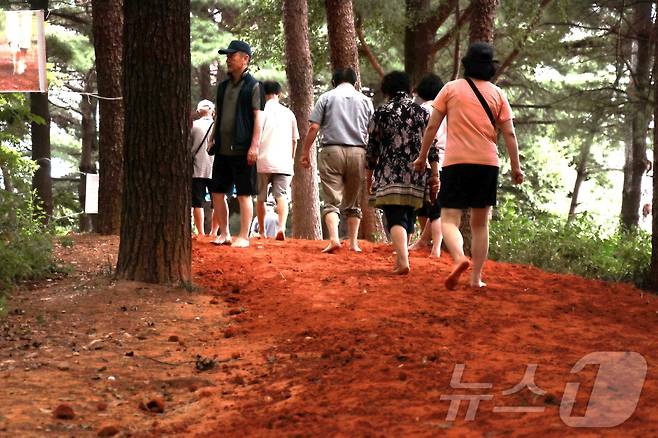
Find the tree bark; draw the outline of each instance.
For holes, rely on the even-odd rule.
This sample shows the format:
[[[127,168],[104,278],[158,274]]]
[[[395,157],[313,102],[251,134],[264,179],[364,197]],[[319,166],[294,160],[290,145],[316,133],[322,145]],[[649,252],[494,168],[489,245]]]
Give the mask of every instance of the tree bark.
[[[410,76],[412,84],[417,84],[423,76],[433,71],[435,62],[435,56],[438,49],[435,48],[435,38],[437,30],[449,17],[452,11],[458,4],[458,0],[443,0],[435,10],[431,9],[431,0],[406,0],[406,19],[404,41],[404,52],[405,72]]]
[[[658,291],[658,211],[656,207],[658,204],[658,178],[654,177],[652,180],[652,225],[651,251],[651,258],[649,276],[647,283],[652,290]],[[658,79],[653,84],[653,116],[654,124],[658,121]],[[658,154],[654,151],[658,151],[658,130],[654,125],[653,133],[653,169],[658,169]],[[658,44],[654,44],[653,68],[654,78],[658,72]],[[654,23],[653,29],[654,35],[658,35],[658,18]]]
[[[30,93],[30,111],[45,120],[45,124],[39,124],[35,122],[31,122],[32,155],[32,159],[37,163],[38,168],[33,177],[32,184],[33,188],[36,192],[36,204],[42,211],[43,215],[41,218],[44,224],[47,224],[52,216],[53,210],[52,182],[51,177],[51,155],[50,132],[50,116],[48,104],[48,93]]]
[[[292,185],[292,233],[295,238],[318,240],[322,238],[316,156],[312,153],[310,169],[306,169],[301,163],[304,135],[308,130],[310,114],[313,102],[313,69],[308,36],[308,8],[306,0],[283,0],[283,15],[285,39],[286,72],[290,89],[290,100],[291,108],[296,118],[299,132],[301,137],[297,144]]]
[[[213,100],[214,98],[211,88],[211,81],[210,68],[209,64],[205,63],[206,64],[201,64],[198,68],[198,76],[200,91],[200,100],[206,99],[209,100]]]
[[[355,29],[352,0],[325,0],[330,52],[330,58],[332,69],[352,67],[355,71],[357,75],[357,81],[356,88],[360,90],[360,72],[357,45],[357,37]]]
[[[595,133],[592,131],[590,135],[585,140],[581,145],[578,161],[576,164],[576,177],[571,195],[571,201],[568,214],[568,220],[570,221],[575,215],[578,204],[579,194],[582,184],[587,179],[588,173],[588,167],[592,142],[593,142]]]
[[[360,72],[357,47],[356,43],[357,39],[354,22],[352,0],[325,0],[328,28],[331,64],[333,69],[351,67],[357,72],[357,89],[360,89]],[[366,190],[365,177],[362,182],[361,197],[362,218],[359,231],[359,237],[373,241],[385,235],[380,211],[368,207],[368,194]]]
[[[427,14],[430,4],[430,0],[406,0],[406,21],[404,39],[404,57],[405,71],[410,76],[412,84],[417,84],[423,76],[432,71],[435,63],[435,52],[430,51],[437,29],[429,21],[421,19],[423,14]]]
[[[12,180],[12,176],[9,167],[0,165],[0,172],[2,173],[3,185],[3,190],[7,191],[8,192],[13,192],[14,188]]]
[[[495,20],[496,10],[499,4],[500,0],[473,0],[474,8],[471,18],[469,33],[469,44],[471,44],[478,41],[493,44],[494,38]]]
[[[141,0],[124,2],[124,82],[123,91],[125,110],[124,179],[123,207],[117,275],[124,279],[167,284],[189,282],[191,278],[191,230],[190,219],[191,197],[189,188],[192,172],[191,154],[185,147],[189,132],[191,63],[189,39],[190,35],[190,0]]]
[[[80,173],[93,174],[97,173],[94,157],[94,151],[96,148],[96,117],[97,101],[82,97],[80,104],[80,111],[82,115],[82,131],[81,154],[79,169]],[[94,227],[94,222],[91,216],[84,213],[86,197],[86,178],[80,178],[79,187],[79,198],[83,212],[80,216],[79,224],[80,232],[92,232]],[[94,75],[92,71],[88,76],[85,88],[85,92],[91,92],[95,86]]]
[[[99,103],[100,118],[99,133],[99,187],[97,231],[103,235],[119,234],[121,223],[123,180],[124,103],[122,98],[123,18],[123,0],[93,0],[93,30],[96,59],[98,91],[101,96],[112,99],[101,99]]]
[[[628,105],[627,115],[630,120],[630,142],[626,143],[621,215],[621,223],[624,228],[629,229],[638,226],[641,197],[641,188],[642,178],[647,168],[646,145],[646,137],[650,120],[648,109],[651,54],[651,48],[652,6],[651,2],[637,2],[634,6],[634,16],[631,31],[634,37],[633,45],[637,48],[636,53],[632,55],[631,82],[629,86],[630,105]]]

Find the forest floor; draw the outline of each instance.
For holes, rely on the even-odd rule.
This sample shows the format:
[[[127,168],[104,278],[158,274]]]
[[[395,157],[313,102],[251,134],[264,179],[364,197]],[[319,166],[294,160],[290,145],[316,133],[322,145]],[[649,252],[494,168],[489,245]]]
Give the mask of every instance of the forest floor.
[[[391,246],[364,243],[362,255],[342,250],[332,255],[320,254],[322,241],[254,241],[248,250],[213,246],[206,241],[193,242],[194,290],[188,290],[113,280],[112,275],[118,247],[118,238],[81,235],[56,248],[57,257],[74,268],[70,274],[23,286],[8,299],[9,311],[0,321],[0,436],[17,437],[46,436],[199,436],[483,436],[658,436],[658,297],[626,284],[614,284],[549,273],[527,266],[488,262],[485,271],[489,287],[478,292],[462,286],[450,292],[441,284],[451,265],[448,255],[429,260],[428,252],[412,254],[412,272],[404,278],[388,274],[392,264]],[[638,406],[631,405],[628,420],[613,428],[572,428],[572,421],[585,415],[590,392],[593,398],[586,416],[599,426],[616,415],[623,420],[628,389],[641,385],[642,356],[649,365]],[[573,366],[589,353],[628,352],[621,372],[600,355],[581,371],[572,373]],[[462,394],[481,400],[471,421],[466,419],[468,401],[463,401],[454,421],[450,419],[450,400]],[[575,402],[570,403],[564,391],[568,382],[581,383]],[[526,381],[531,388],[515,388],[529,369]],[[482,384],[479,388],[459,387],[457,382]]]

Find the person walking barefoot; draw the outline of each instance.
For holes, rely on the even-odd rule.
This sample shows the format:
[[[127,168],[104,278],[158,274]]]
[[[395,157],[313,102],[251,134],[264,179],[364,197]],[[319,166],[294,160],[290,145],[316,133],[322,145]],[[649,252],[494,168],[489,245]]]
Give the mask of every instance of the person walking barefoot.
[[[445,288],[452,290],[456,288],[462,275],[471,267],[471,263],[464,254],[462,236],[459,229],[463,209],[470,209],[472,238],[471,246],[472,262],[469,285],[474,288],[486,287],[481,274],[487,257],[489,242],[489,220],[492,208],[496,203],[496,192],[500,164],[496,142],[498,128],[502,132],[511,165],[511,177],[514,184],[522,184],[524,176],[520,164],[517,141],[512,120],[512,112],[508,101],[501,89],[489,82],[496,72],[493,49],[489,44],[478,42],[472,44],[462,61],[465,78],[447,83],[432,104],[433,109],[427,129],[423,137],[421,154],[413,164],[417,172],[424,172],[430,146],[442,121],[446,116],[448,134],[439,195],[439,202],[442,207],[442,229],[445,243],[453,259],[453,269],[444,282]]]

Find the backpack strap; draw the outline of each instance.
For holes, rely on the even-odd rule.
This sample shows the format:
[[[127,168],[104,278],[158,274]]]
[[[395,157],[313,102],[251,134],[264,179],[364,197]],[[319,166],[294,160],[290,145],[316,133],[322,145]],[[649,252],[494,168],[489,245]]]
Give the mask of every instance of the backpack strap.
[[[472,89],[487,115],[495,130],[496,128],[496,124],[495,119],[491,110],[488,104],[474,83],[469,77],[465,78],[465,79],[469,85]]]

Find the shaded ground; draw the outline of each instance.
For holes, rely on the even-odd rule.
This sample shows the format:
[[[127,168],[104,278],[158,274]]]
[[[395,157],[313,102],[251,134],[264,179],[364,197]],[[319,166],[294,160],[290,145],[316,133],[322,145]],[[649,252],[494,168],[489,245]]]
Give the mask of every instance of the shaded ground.
[[[319,255],[320,241],[253,242],[250,249],[238,250],[197,241],[193,249],[195,280],[200,289],[193,291],[111,280],[118,240],[93,236],[76,236],[74,246],[57,249],[59,257],[76,267],[71,275],[24,287],[10,300],[10,314],[0,322],[0,436],[95,436],[105,426],[113,426],[120,436],[504,436],[658,436],[657,336],[658,299],[628,285],[612,284],[547,273],[525,266],[491,263],[485,268],[489,289],[477,293],[463,288],[448,293],[440,281],[449,270],[449,259],[429,260],[426,253],[412,255],[412,273],[404,279],[387,274],[392,262],[390,246],[364,244],[364,254]],[[569,371],[584,355],[600,351],[636,351],[648,361],[648,374],[634,415],[620,426],[609,429],[574,429],[560,419],[559,408],[567,381],[582,383],[571,416],[583,416],[597,370],[593,365],[574,375]],[[480,402],[474,421],[465,421],[466,401],[453,422],[446,419],[451,402],[444,397],[461,394],[493,396]],[[538,364],[534,380],[539,389],[503,395],[522,380],[527,364]],[[462,382],[492,384],[488,389],[454,389],[450,383],[455,364],[464,364]],[[607,385],[614,397],[602,411],[612,413],[625,389],[623,382]],[[53,412],[61,403],[73,408],[74,419],[55,419]],[[196,370],[196,355],[215,360],[215,367],[204,371]],[[504,406],[541,409],[536,413],[493,412]],[[163,414],[140,409],[140,404],[156,407],[163,403]]]

